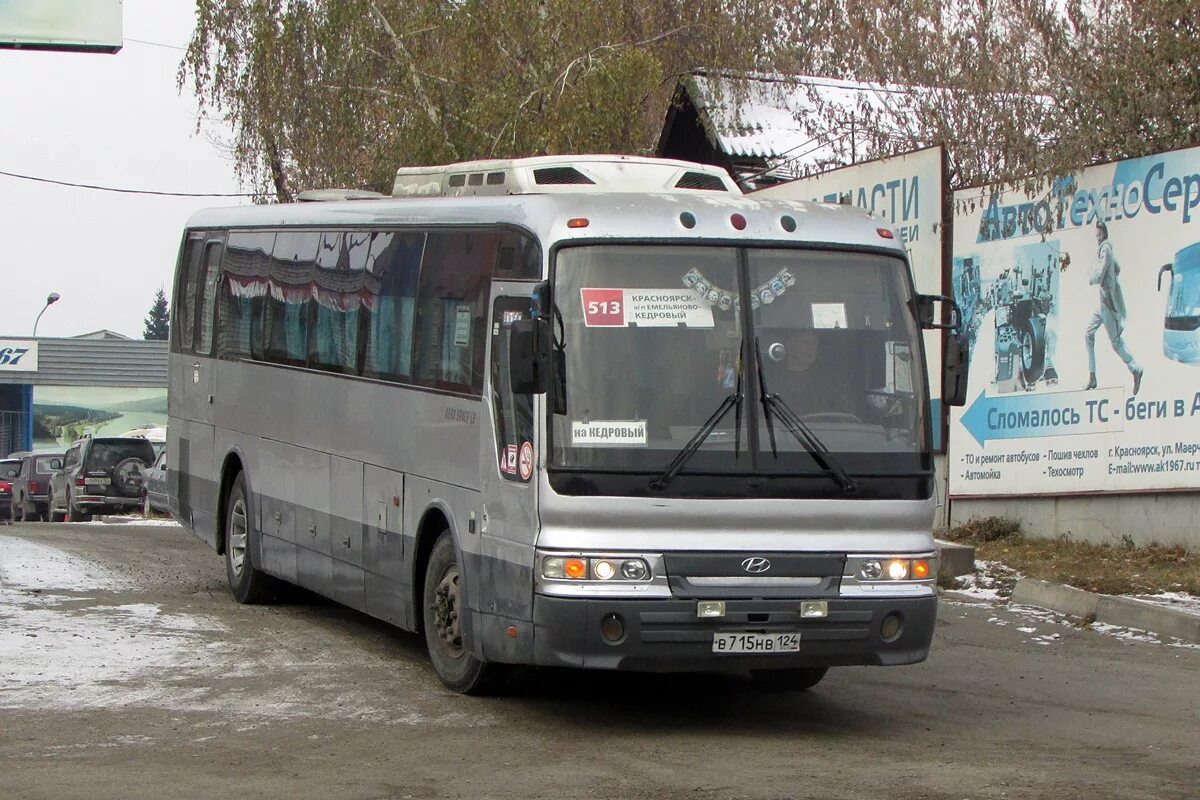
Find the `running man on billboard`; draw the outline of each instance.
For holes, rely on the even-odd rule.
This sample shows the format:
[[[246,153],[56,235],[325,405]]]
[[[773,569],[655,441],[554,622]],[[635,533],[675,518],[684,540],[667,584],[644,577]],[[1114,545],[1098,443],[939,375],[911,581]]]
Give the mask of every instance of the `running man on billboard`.
[[[1114,351],[1120,356],[1132,373],[1134,396],[1138,393],[1144,370],[1137,362],[1126,346],[1123,337],[1124,328],[1127,310],[1119,280],[1120,267],[1115,257],[1105,222],[1097,222],[1096,229],[1098,256],[1096,265],[1089,277],[1089,284],[1098,286],[1099,305],[1090,318],[1085,335],[1089,366],[1089,379],[1085,390],[1097,388],[1095,345],[1096,332],[1102,325],[1105,329]]]

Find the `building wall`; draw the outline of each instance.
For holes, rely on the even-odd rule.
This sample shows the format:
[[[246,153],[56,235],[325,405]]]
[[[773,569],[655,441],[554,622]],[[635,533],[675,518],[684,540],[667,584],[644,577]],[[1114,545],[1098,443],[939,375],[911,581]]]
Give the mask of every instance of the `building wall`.
[[[1075,540],[1106,544],[1121,544],[1125,536],[1138,545],[1152,544],[1181,545],[1194,550],[1200,549],[1200,527],[1195,523],[1200,507],[1200,495],[1193,492],[1150,494],[1117,494],[1085,496],[1029,497],[954,499],[951,504],[951,525],[957,525],[974,518],[1004,516],[1019,522],[1023,533],[1034,538],[1050,538],[1063,534]]]

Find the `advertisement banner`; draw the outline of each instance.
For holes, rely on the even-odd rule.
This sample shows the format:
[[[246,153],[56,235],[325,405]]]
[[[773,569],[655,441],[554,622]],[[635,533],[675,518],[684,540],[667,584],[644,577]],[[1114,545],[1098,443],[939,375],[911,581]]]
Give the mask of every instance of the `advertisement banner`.
[[[0,373],[28,372],[33,373],[38,371],[38,344],[36,339],[0,339]]]
[[[167,389],[108,387],[65,387],[40,385],[33,388],[33,445],[38,450],[65,450],[77,438],[87,435],[99,437],[107,436],[138,435],[154,440],[157,431],[164,442],[167,423]]]
[[[943,198],[944,176],[943,148],[937,146],[897,156],[861,163],[755,191],[753,197],[839,203],[861,207],[878,215],[896,227],[908,253],[917,293],[943,294],[945,214]],[[925,331],[924,342],[929,369],[935,449],[942,450],[941,367],[941,332]]]
[[[994,186],[956,191],[951,290],[961,309],[970,355],[968,405],[952,412],[950,428],[950,494],[960,496],[1047,495],[1105,492],[1136,492],[1200,488],[1200,147],[1087,168],[1065,179],[1047,181],[1032,198],[1020,190]]]
[[[114,53],[122,48],[122,0],[0,0],[0,47],[76,51],[92,51]]]

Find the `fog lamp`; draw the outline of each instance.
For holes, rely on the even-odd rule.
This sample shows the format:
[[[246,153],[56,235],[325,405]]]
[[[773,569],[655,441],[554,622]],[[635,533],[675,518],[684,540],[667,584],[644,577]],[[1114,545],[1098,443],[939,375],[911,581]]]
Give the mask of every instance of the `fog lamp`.
[[[697,608],[697,618],[717,618],[724,617],[725,613],[725,601],[699,601]]]
[[[880,637],[886,641],[892,641],[899,637],[903,627],[901,616],[896,612],[892,612],[883,619],[880,626]]]
[[[600,625],[601,635],[607,642],[615,644],[623,640],[625,635],[623,620],[619,614],[611,613],[602,618]]]
[[[828,605],[827,601],[802,601],[800,612],[802,618],[824,618],[828,616]]]

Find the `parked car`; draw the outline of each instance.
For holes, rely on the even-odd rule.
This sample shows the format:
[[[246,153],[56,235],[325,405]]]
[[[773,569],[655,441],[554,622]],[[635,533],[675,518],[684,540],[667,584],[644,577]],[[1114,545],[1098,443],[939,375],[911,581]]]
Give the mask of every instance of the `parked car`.
[[[49,504],[49,513],[52,521],[66,519],[75,522],[87,520],[95,513],[112,513],[139,509],[142,503],[144,469],[154,462],[154,451],[146,439],[121,437],[101,438],[85,437],[74,442],[65,455],[63,467],[52,476]]]
[[[19,472],[21,461],[17,459],[0,460],[0,519],[11,519],[12,484]]]
[[[167,487],[167,464],[166,453],[165,449],[160,451],[152,467],[148,468],[144,471],[143,485],[144,505],[143,511],[146,516],[150,516],[152,512],[158,512],[164,514],[169,514]]]
[[[63,455],[59,453],[24,453],[21,458],[19,471],[12,484],[11,518],[15,521],[34,520],[48,520],[48,495],[51,478],[54,472],[62,468]]]

